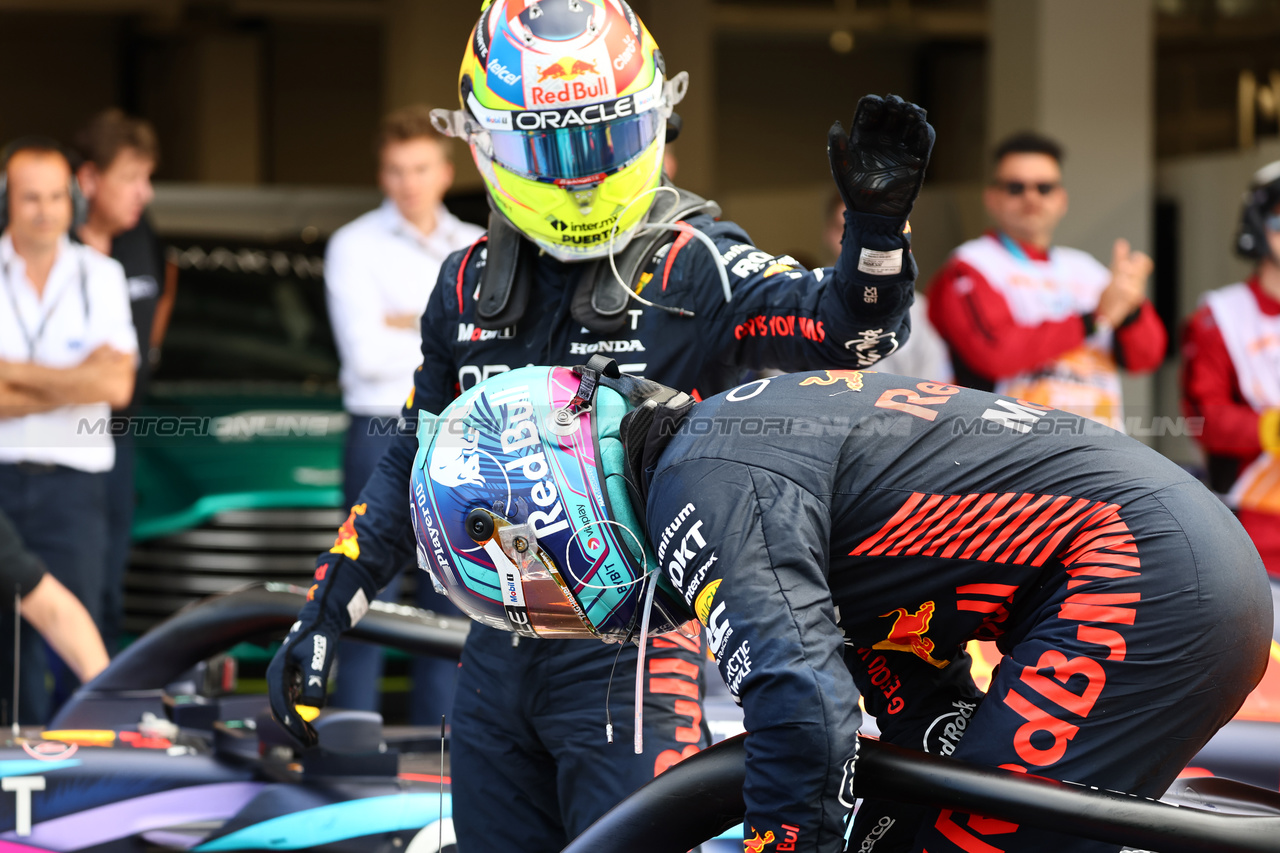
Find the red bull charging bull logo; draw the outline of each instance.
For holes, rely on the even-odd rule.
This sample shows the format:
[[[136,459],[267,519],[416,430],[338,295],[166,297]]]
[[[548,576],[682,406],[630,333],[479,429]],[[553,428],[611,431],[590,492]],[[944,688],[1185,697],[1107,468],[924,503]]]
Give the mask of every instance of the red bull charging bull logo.
[[[333,546],[329,549],[331,553],[343,554],[353,560],[358,559],[360,552],[357,532],[354,526],[355,517],[365,515],[368,504],[362,503],[353,506],[348,517],[340,527]]]
[[[598,60],[590,61],[579,58],[565,57],[538,70],[538,76],[534,85],[530,87],[530,103],[532,107],[558,105],[604,98],[612,94],[608,76],[598,70]]]
[[[843,381],[849,391],[861,391],[863,387],[863,375],[861,371],[853,370],[824,370],[827,375],[826,379],[814,376],[806,378],[800,382],[801,386],[815,385],[822,386],[830,386]]]
[[[538,84],[544,83],[550,80],[573,80],[584,74],[599,74],[595,63],[569,57],[565,57],[560,60],[539,70]]]
[[[775,836],[772,830],[768,830],[763,837],[753,828],[754,837],[750,838],[744,838],[744,849],[745,853],[763,853],[765,846],[774,842]]]
[[[950,661],[934,659],[931,654],[935,647],[933,641],[925,636],[935,610],[935,602],[927,601],[914,613],[910,613],[904,608],[897,608],[881,617],[895,616],[895,620],[887,639],[874,644],[873,649],[910,652],[938,669],[946,667]]]

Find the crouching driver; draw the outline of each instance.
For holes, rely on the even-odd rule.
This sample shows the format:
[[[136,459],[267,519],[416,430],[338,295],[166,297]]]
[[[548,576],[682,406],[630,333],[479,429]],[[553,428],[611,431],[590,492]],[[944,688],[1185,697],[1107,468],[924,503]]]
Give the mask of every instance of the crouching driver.
[[[423,416],[410,492],[420,565],[478,622],[532,636],[638,640],[696,617],[704,627],[723,678],[745,711],[747,832],[750,850],[844,850],[862,697],[886,740],[904,747],[1135,794],[1158,797],[1203,744],[1231,717],[1263,673],[1273,618],[1261,559],[1237,521],[1206,489],[1172,463],[1133,439],[1080,417],[1025,401],[888,374],[831,370],[762,379],[700,402],[650,381],[620,374],[613,362],[598,355],[582,369],[530,367],[497,376],[465,392],[434,421]],[[860,809],[847,848],[855,851],[874,828],[875,851],[1016,851],[1108,849],[1004,821],[875,801]],[[973,638],[994,640],[1005,655],[984,697],[971,679],[964,644]]]

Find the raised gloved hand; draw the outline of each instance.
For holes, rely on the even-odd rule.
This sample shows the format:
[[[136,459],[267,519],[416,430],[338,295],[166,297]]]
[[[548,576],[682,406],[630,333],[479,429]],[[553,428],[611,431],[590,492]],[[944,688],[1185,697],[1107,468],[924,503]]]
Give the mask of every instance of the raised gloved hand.
[[[319,558],[316,574],[317,583],[309,590],[306,601],[288,635],[266,670],[270,708],[277,721],[303,746],[312,746],[319,740],[311,723],[325,704],[328,679],[340,634],[360,620],[368,609],[369,593],[375,590],[366,572],[347,557],[328,553]]]
[[[921,187],[935,137],[934,129],[927,123],[925,110],[896,96],[868,96],[861,97],[848,135],[838,120],[830,129],[828,137],[828,154],[836,184],[848,210],[852,212],[905,220],[909,214]]]

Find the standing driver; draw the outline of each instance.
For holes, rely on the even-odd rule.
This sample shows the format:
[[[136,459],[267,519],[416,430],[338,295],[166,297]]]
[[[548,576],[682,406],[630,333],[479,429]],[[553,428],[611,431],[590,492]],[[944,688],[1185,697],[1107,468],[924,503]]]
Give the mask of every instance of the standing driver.
[[[1119,849],[976,814],[865,800],[848,832],[862,698],[888,743],[966,761],[1157,798],[1263,677],[1273,621],[1263,566],[1247,535],[1225,506],[1178,466],[1134,440],[1074,415],[1023,400],[885,373],[833,370],[760,379],[696,404],[688,395],[620,372],[601,355],[581,369],[530,367],[494,378],[460,396],[434,423],[422,422],[410,494],[419,547],[434,575],[473,619],[510,630],[619,641],[669,629],[696,615],[726,684],[744,709],[746,849],[753,852],[1098,852]],[[1004,656],[985,695],[973,684],[965,643],[993,639]],[[535,509],[549,494],[569,524],[546,525]]]
[[[728,388],[749,368],[869,367],[904,339],[915,274],[906,219],[920,187],[934,137],[922,110],[895,97],[862,99],[848,135],[837,123],[828,139],[833,171],[848,208],[842,254],[834,268],[808,271],[791,259],[758,250],[738,225],[717,220],[718,206],[664,181],[662,171],[668,121],[688,82],[684,72],[668,79],[661,53],[647,29],[621,0],[495,0],[486,4],[466,47],[459,80],[462,109],[438,115],[438,125],[467,140],[487,188],[492,211],[486,237],[447,259],[422,319],[422,360],[404,416],[437,411],[484,378],[532,363],[576,362],[593,353],[615,353],[630,366],[701,396]],[[628,679],[610,677],[637,667],[641,650],[569,642],[529,629],[512,636],[504,623],[473,626],[462,657],[450,744],[456,837],[468,853],[556,851],[643,782],[707,744],[702,715],[700,637],[671,634],[650,638],[636,696]],[[368,602],[415,551],[407,496],[417,444],[406,434],[383,456],[331,551],[320,556],[308,603],[268,671],[274,713],[302,741],[314,738],[308,722],[322,703],[336,637],[363,616]],[[541,488],[525,509],[542,529],[577,527],[557,494]],[[451,475],[469,482],[489,463],[473,457]],[[546,474],[533,466],[486,475],[517,480]],[[631,709],[637,699],[645,712],[638,732]],[[494,821],[493,803],[501,803],[502,820]]]

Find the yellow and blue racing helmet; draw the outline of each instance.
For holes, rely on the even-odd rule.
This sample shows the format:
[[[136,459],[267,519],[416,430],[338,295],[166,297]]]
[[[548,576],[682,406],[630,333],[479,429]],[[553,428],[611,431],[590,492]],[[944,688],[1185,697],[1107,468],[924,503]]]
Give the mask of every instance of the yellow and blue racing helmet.
[[[667,120],[687,87],[687,73],[667,81],[660,51],[648,30],[623,0],[488,0],[467,44],[459,79],[461,110],[435,110],[433,118],[441,132],[466,139],[485,183],[492,208],[547,253],[563,261],[591,260],[622,249],[643,222],[661,180]]]

